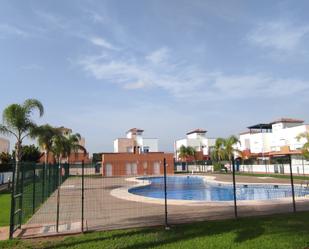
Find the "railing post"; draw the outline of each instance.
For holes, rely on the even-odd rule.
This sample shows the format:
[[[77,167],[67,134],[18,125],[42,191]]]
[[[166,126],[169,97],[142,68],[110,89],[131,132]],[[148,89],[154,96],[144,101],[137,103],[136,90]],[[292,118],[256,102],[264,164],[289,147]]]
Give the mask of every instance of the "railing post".
[[[290,171],[290,175],[291,187],[292,193],[293,209],[294,214],[296,211],[295,197],[294,184],[293,177],[292,166],[292,162],[291,155],[289,155],[289,161]]]
[[[236,220],[238,218],[237,205],[236,187],[235,172],[235,161],[233,155],[232,157],[232,166],[233,182],[233,186],[234,202],[234,212]]]
[[[168,230],[169,228],[168,221],[168,217],[167,202],[167,183],[166,168],[166,158],[164,158],[164,191],[165,207],[165,229]]]
[[[81,215],[82,215],[81,218],[81,229],[83,233],[84,231],[84,161],[82,161],[82,200]]]
[[[20,167],[21,174],[21,178],[20,193],[21,194],[19,198],[19,207],[20,211],[19,216],[19,226],[20,228],[22,223],[23,209],[23,201],[24,185],[24,168],[22,167]]]
[[[36,197],[35,199],[36,189],[36,181],[35,168],[35,164],[33,164],[33,195],[32,208],[32,212],[34,215],[35,211],[35,205],[36,199],[35,201]]]
[[[42,177],[43,177],[42,188],[42,204],[44,202],[45,194],[45,175],[46,169],[45,171],[46,165],[45,163],[42,168],[43,168]]]
[[[59,216],[60,200],[60,180],[61,168],[61,164],[59,161],[58,171],[58,175],[56,175],[58,179],[57,194],[57,206],[56,221],[56,231],[58,234],[59,230]]]
[[[14,221],[15,203],[15,198],[14,198],[16,187],[16,168],[20,168],[19,167],[15,165],[19,163],[20,162],[16,162],[13,167],[12,178],[12,182],[11,199],[11,204],[10,221],[10,229],[9,238],[11,239],[13,238],[14,228]]]

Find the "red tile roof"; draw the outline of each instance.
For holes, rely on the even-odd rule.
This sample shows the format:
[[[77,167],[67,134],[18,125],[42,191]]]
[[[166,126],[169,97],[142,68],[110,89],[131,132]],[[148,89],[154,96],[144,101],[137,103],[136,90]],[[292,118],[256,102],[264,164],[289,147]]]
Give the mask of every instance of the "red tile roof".
[[[271,123],[271,124],[280,123],[304,123],[304,120],[289,118],[281,118],[276,120],[272,122]]]

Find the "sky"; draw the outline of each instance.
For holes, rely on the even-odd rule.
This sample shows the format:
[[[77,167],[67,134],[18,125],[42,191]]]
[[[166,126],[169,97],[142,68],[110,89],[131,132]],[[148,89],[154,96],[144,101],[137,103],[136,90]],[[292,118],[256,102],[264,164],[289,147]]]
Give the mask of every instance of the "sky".
[[[174,141],[185,136],[186,132],[196,128],[207,129],[207,137],[224,137],[244,131],[248,125],[268,122],[282,117],[299,118],[308,121],[309,87],[309,2],[305,0],[292,1],[202,0],[132,0],[128,1],[114,0],[105,1],[77,0],[30,0],[26,1],[10,0],[0,0],[0,112],[11,103],[21,103],[28,98],[40,99],[46,109],[42,119],[34,112],[34,120],[39,124],[69,127],[86,138],[86,148],[91,152],[108,152],[113,150],[113,139],[124,136],[128,129],[135,127],[145,129],[144,136],[159,138],[159,148],[163,151],[172,151]]]

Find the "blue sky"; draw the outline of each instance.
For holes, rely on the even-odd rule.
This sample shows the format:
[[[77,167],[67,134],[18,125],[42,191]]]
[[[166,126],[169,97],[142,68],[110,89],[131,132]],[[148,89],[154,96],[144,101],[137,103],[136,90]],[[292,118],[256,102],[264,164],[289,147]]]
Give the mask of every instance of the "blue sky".
[[[112,139],[124,136],[125,131],[133,127],[144,128],[146,137],[158,137],[161,150],[172,151],[174,139],[183,137],[187,131],[196,128],[206,128],[210,137],[226,136],[244,131],[246,126],[261,122],[267,122],[280,117],[290,117],[308,120],[309,64],[309,1],[242,1],[172,0],[90,1],[66,0],[34,1],[0,0],[0,83],[1,87],[0,110],[11,103],[21,102],[27,98],[37,98],[44,103],[46,114],[36,121],[41,124],[64,125],[84,135],[89,151],[112,151]]]

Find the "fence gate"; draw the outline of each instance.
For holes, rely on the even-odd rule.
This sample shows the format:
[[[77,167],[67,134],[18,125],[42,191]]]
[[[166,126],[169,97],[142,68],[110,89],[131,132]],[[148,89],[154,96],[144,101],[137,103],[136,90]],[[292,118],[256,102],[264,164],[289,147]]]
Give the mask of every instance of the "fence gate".
[[[31,163],[20,163],[17,171],[15,166],[13,169],[12,196],[11,203],[10,235],[12,239],[18,232],[26,236],[34,234],[39,234],[49,230],[55,230],[55,226],[57,221],[57,191],[61,185],[68,177],[68,165],[46,165]]]

